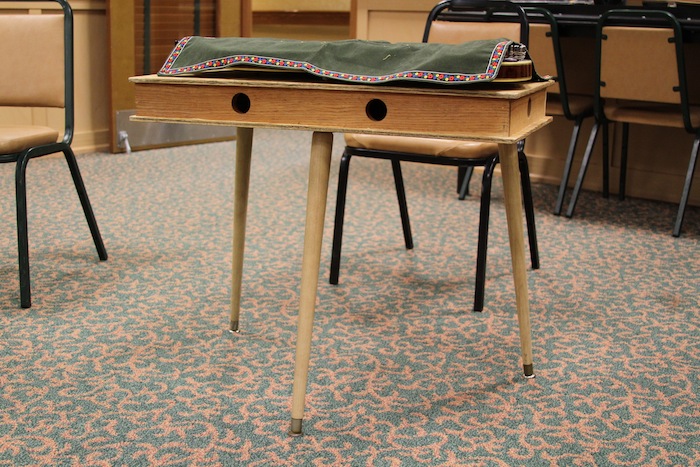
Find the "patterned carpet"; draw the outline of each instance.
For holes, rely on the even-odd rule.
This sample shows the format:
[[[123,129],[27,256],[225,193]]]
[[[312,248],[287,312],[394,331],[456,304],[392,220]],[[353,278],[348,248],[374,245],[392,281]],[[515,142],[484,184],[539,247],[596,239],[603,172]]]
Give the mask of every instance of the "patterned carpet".
[[[471,313],[476,249],[478,197],[457,201],[453,168],[405,164],[404,172],[416,246],[411,252],[404,249],[390,168],[386,161],[355,159],[351,168],[342,269],[338,286],[327,284],[338,157],[334,157],[303,438],[288,438],[297,307],[310,134],[261,130],[255,136],[240,335],[227,332],[230,290],[233,142],[141,152],[130,155],[91,154],[78,157],[110,257],[100,264],[62,158],[32,160],[28,174],[33,308],[19,309],[12,166],[1,165],[0,185],[7,195],[0,202],[0,465],[125,466],[303,465],[324,466],[700,465],[700,209],[690,207],[682,238],[670,236],[676,205],[631,199],[623,202],[583,192],[574,220],[552,216],[556,187],[534,185],[542,269],[529,272],[536,379],[521,377],[519,342],[500,180],[494,182],[485,306],[483,313]],[[341,138],[336,136],[335,153],[341,152]]]

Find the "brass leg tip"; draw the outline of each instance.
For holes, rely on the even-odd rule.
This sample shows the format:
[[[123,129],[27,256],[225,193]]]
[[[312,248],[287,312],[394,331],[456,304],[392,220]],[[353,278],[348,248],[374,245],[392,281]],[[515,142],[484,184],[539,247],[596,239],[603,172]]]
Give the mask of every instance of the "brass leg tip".
[[[292,437],[299,437],[303,435],[302,428],[302,419],[296,419],[292,418],[290,428],[288,432],[288,435]]]
[[[239,327],[239,323],[236,319],[236,321],[231,321],[229,331],[233,333],[238,333],[240,332]]]
[[[530,379],[534,379],[535,377],[534,371],[533,364],[524,364],[523,366],[524,374],[525,378]]]

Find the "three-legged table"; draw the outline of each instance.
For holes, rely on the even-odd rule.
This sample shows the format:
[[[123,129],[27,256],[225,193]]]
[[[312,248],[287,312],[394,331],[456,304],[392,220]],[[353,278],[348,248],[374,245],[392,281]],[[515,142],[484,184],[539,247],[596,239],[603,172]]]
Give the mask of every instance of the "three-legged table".
[[[333,132],[366,133],[490,141],[498,143],[513,271],[524,375],[534,376],[522,218],[521,193],[516,143],[552,120],[545,115],[546,89],[551,83],[487,84],[470,87],[419,87],[333,83],[307,80],[191,77],[160,77],[152,75],[130,78],[135,85],[137,113],[133,120],[162,122],[212,124],[237,126],[235,176],[232,291],[230,327],[234,331],[238,331],[253,127],[313,131],[310,165],[292,403],[290,435],[301,435],[308,374],[332,146]]]

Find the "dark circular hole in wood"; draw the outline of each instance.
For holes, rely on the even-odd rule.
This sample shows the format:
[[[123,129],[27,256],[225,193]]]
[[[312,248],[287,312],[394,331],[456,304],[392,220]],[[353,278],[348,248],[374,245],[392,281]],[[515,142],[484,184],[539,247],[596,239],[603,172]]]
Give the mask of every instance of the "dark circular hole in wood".
[[[250,98],[246,94],[242,93],[238,93],[233,96],[232,101],[232,107],[234,111],[240,114],[246,114],[250,109],[251,105]]]
[[[368,102],[366,109],[366,113],[369,118],[374,121],[382,121],[386,117],[387,113],[387,106],[382,100],[378,99],[373,99]]]

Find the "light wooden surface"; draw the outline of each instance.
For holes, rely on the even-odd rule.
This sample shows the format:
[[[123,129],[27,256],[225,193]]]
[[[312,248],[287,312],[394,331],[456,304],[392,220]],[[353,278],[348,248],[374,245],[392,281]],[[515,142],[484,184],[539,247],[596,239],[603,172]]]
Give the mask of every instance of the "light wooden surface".
[[[292,401],[292,426],[289,434],[296,435],[301,434],[301,421],[303,417],[310,359],[313,324],[315,310],[316,294],[318,283],[325,212],[331,159],[333,137],[332,133],[314,132],[312,140],[306,218],[302,271],[295,366]]]
[[[355,38],[372,40],[376,38],[398,42],[420,42],[428,12],[439,2],[435,0],[353,0],[351,4],[351,32]]]
[[[499,144],[499,157],[504,186],[504,200],[505,204],[515,288],[517,314],[520,332],[522,360],[526,377],[533,377],[533,360],[529,313],[529,305],[524,244],[523,240],[522,209],[522,190],[519,182],[520,172],[516,145],[510,144]]]
[[[239,127],[237,131],[234,188],[234,208],[232,256],[232,288],[231,303],[230,330],[235,332],[239,331],[239,318],[242,287],[242,274],[244,258],[244,248],[247,211],[253,137],[253,128]]]
[[[521,188],[517,156],[517,142],[551,121],[545,114],[545,97],[549,82],[468,87],[417,88],[300,81],[205,78],[183,78],[147,76],[130,78],[135,85],[137,113],[135,120],[183,123],[206,123],[239,126],[235,182],[231,317],[231,330],[238,330],[240,310],[244,243],[253,127],[313,130],[307,204],[291,415],[290,435],[301,436],[309,366],[333,136],[333,131],[422,136],[440,136],[498,142],[502,170],[520,337],[524,376],[533,377],[533,360],[524,240],[523,236]],[[367,102],[383,101],[386,106],[386,118],[377,118],[376,113],[367,111]]]
[[[182,77],[160,77],[152,76],[130,78],[135,85],[137,109],[148,109],[148,115],[138,112],[135,120],[148,121],[186,122],[296,129],[332,132],[354,132],[471,139],[509,143],[516,142],[550,122],[545,116],[546,90],[550,83],[507,84],[475,90],[445,86],[438,88],[417,88],[320,82]],[[379,121],[368,116],[367,105],[376,100],[383,102],[387,110],[385,119]],[[237,95],[247,96],[251,108],[244,114],[233,109],[232,99]],[[199,99],[195,101],[183,99],[183,95],[197,95]]]

